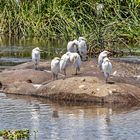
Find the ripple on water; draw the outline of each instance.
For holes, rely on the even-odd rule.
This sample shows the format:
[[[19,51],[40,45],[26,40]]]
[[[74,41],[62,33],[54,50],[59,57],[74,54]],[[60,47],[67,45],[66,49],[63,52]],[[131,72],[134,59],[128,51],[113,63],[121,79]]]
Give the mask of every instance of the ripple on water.
[[[44,99],[35,98],[29,97],[20,96],[6,95],[2,93],[0,96],[0,129],[14,129],[12,128],[21,129],[26,128],[30,130],[31,136],[31,140],[37,139],[40,140],[64,140],[68,139],[77,140],[91,140],[95,139],[100,140],[125,139],[130,140],[135,139],[139,139],[140,135],[139,127],[140,123],[140,111],[138,107],[137,110],[130,110],[126,112],[125,109],[123,112],[118,109],[117,110],[110,108],[95,106],[77,106],[73,105],[71,106],[67,106],[63,104],[62,105],[48,101]],[[57,117],[53,117],[53,113],[57,113]]]

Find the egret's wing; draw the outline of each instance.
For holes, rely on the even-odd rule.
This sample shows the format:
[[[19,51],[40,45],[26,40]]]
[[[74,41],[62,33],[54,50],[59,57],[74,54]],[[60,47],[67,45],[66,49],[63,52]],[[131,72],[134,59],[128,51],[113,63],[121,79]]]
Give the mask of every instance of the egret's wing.
[[[66,57],[62,57],[60,61],[60,71],[61,71],[67,67],[69,63],[69,56],[67,55],[64,56]]]
[[[60,61],[58,60],[52,60],[51,65],[51,71],[56,74],[60,71]]]

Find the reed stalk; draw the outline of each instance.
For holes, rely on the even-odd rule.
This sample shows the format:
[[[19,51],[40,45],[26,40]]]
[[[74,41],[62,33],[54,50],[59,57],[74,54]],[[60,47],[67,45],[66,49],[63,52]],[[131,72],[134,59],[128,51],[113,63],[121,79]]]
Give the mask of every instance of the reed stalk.
[[[1,0],[0,9],[0,31],[10,36],[14,35],[21,36],[26,36],[31,37],[35,36],[39,37],[56,38],[61,38],[68,41],[79,37],[80,36],[85,36],[88,40],[91,47],[95,46],[99,46],[101,37],[105,45],[112,46],[114,42],[121,43],[117,41],[123,40],[126,44],[129,43],[139,44],[140,40],[140,2],[137,0],[132,0],[128,1],[126,0],[122,1],[118,0],[107,0],[109,1],[103,0],[99,1],[87,0],[83,1],[77,0],[34,0],[30,1],[26,0],[19,0],[18,2],[15,0]],[[99,12],[96,7],[100,2],[104,5],[103,11]]]

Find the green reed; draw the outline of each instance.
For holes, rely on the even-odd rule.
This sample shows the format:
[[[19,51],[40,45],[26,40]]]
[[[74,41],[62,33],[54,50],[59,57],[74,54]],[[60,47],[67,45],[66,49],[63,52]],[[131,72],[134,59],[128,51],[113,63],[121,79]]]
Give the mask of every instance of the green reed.
[[[124,1],[116,0],[95,0],[97,1],[90,0],[86,0],[82,1],[78,0],[34,0],[30,1],[26,0],[19,0],[19,3],[16,2],[16,0],[1,0],[0,9],[0,31],[10,36],[14,35],[31,37],[35,36],[39,37],[56,38],[61,38],[67,41],[76,38],[80,36],[85,36],[88,40],[90,46],[92,47],[96,46],[100,46],[102,41],[102,46],[112,46],[114,42],[122,44],[123,43],[127,48],[126,44],[130,43],[134,44],[139,45],[140,41],[140,3],[136,0],[122,0]],[[102,11],[97,11],[97,6],[99,3],[103,3],[104,7]]]

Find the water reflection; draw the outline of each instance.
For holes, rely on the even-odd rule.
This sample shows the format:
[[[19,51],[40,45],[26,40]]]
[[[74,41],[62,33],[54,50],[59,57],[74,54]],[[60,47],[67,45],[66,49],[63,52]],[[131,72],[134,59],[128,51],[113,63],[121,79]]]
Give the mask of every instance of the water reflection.
[[[15,65],[26,62],[31,61],[31,50],[36,47],[38,47],[45,51],[41,53],[41,59],[51,59],[55,57],[55,56],[59,57],[66,52],[67,41],[66,41],[59,39],[56,40],[52,39],[52,40],[41,37],[40,38],[36,37],[32,38],[24,37],[19,37],[15,36],[11,37],[7,37],[2,35],[0,35],[0,68],[3,69],[6,67]],[[127,58],[117,59],[120,61],[133,62],[131,63],[136,62],[140,63],[140,58],[138,57],[125,57]],[[139,47],[137,47],[134,46],[130,47],[134,52],[131,54],[139,56],[140,51]],[[126,48],[119,46],[121,51],[123,49],[124,49],[124,53]],[[126,54],[123,55],[127,55],[127,52]]]
[[[60,39],[56,40],[48,40],[45,38],[36,38],[38,37],[30,38],[21,37],[23,38],[15,37],[13,37],[9,38],[1,35],[0,38],[0,64],[3,65],[9,66],[10,65],[17,65],[15,64],[26,62],[30,60],[31,58],[31,50],[36,47],[38,47],[45,51],[41,53],[41,59],[49,59],[55,57],[53,56],[58,56],[58,57],[62,55],[66,50],[66,44],[68,43]]]
[[[92,105],[80,105],[70,104],[68,105],[64,103],[53,102],[49,100],[42,98],[37,98],[26,96],[19,96],[7,94],[0,94],[0,119],[1,117],[0,124],[0,129],[12,129],[14,128],[21,129],[25,128],[30,129],[31,136],[30,139],[32,140],[36,139],[45,140],[63,140],[68,139],[77,140],[77,139],[81,140],[90,139],[88,140],[98,139],[102,140],[115,139],[118,134],[121,139],[128,139],[129,135],[132,139],[132,135],[137,139],[139,135],[139,132],[137,128],[135,128],[135,124],[140,122],[139,113],[140,115],[139,107],[131,108],[133,109],[127,108],[122,108],[121,111],[120,108],[113,106],[115,107]],[[132,129],[137,133],[132,134]],[[127,129],[130,133],[126,133]]]
[[[33,108],[35,107],[31,108],[31,112],[30,110],[31,114],[31,124],[32,124],[31,128],[31,132],[32,136],[36,139],[40,139],[37,137],[37,133],[39,129],[40,116],[40,112],[39,108]]]

